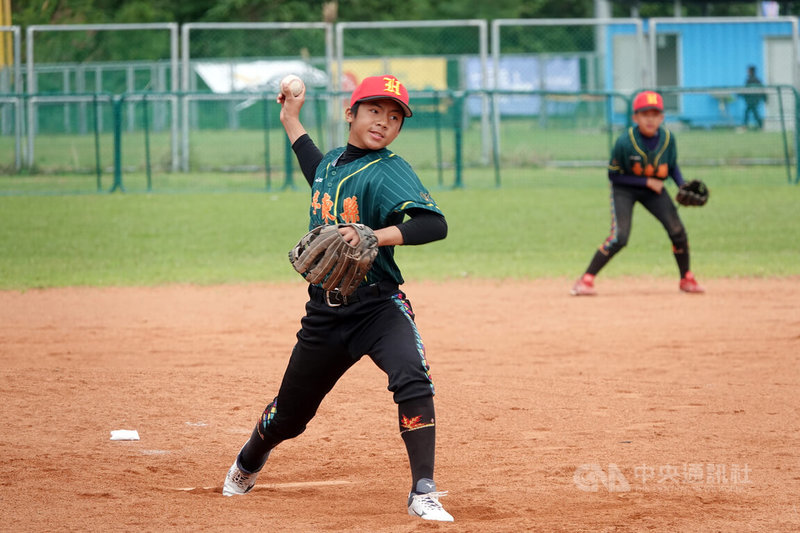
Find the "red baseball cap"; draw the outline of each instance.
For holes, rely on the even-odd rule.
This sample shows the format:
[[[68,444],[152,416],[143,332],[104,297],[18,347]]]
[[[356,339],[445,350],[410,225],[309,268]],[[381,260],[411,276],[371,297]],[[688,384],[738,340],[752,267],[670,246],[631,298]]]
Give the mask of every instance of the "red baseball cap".
[[[636,96],[633,102],[633,111],[636,112],[654,109],[663,112],[664,109],[662,96],[658,93],[653,91],[643,91]]]
[[[408,92],[401,82],[395,77],[391,75],[365,77],[352,93],[350,104],[351,107],[358,102],[372,100],[388,98],[397,101],[403,109],[405,117],[412,117],[412,112],[409,106],[409,96]]]

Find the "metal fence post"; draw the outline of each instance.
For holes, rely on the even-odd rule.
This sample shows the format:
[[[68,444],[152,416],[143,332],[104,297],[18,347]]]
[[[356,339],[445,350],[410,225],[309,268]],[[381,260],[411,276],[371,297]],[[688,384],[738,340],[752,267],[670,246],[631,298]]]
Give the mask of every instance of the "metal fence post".
[[[465,101],[465,94],[462,92],[455,96],[454,128],[455,152],[455,178],[453,188],[463,188],[462,170],[463,166],[462,145],[463,147],[463,122],[462,118],[463,108]]]
[[[284,156],[285,180],[283,189],[289,189],[294,190],[295,186],[293,180],[293,151],[288,136],[284,136],[285,140],[284,147],[285,145]]]
[[[265,93],[262,94],[263,100],[263,117],[264,139],[264,145],[265,151],[264,156],[264,160],[266,176],[266,180],[265,187],[267,191],[271,191],[271,177],[270,154],[270,126],[269,107],[270,97]]]
[[[101,192],[101,179],[102,173],[100,153],[99,130],[98,93],[93,93],[93,126],[95,145],[95,160],[96,180],[97,192]]]
[[[143,113],[143,122],[145,146],[145,161],[146,167],[147,189],[148,193],[152,191],[151,163],[150,150],[149,124],[147,100],[147,96],[145,93],[142,97]]]
[[[492,155],[495,177],[495,186],[499,188],[501,186],[500,167],[499,138],[499,132],[493,132],[491,137]],[[497,110],[496,99],[496,89],[490,89],[490,107],[489,107],[491,122],[493,125],[497,124],[496,117]]]
[[[434,91],[434,100],[435,112],[434,116],[435,120],[435,132],[436,154],[436,162],[438,182],[439,188],[443,187],[443,163],[441,135],[441,121],[440,100],[438,91]]]
[[[112,98],[114,149],[114,179],[112,187],[108,192],[112,193],[117,190],[125,193],[122,181],[121,155],[122,119],[122,105],[124,101],[124,96],[117,95]]]
[[[794,97],[795,106],[794,104],[795,117],[794,115],[795,143],[796,174],[795,177],[794,184],[798,184],[800,181],[800,136],[797,132],[798,126],[800,119],[800,94],[796,88],[792,86],[792,93]]]

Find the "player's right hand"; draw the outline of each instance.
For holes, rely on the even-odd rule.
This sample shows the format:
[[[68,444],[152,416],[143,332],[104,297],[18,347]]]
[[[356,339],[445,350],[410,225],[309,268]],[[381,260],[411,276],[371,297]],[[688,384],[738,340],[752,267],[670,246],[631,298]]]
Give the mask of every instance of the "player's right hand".
[[[659,179],[647,177],[647,181],[646,186],[650,189],[659,194],[661,193],[664,187],[664,181]]]
[[[338,230],[345,242],[346,242],[351,246],[355,246],[359,244],[360,238],[358,232],[351,226],[341,226]]]
[[[305,89],[300,95],[296,96],[290,94],[287,96],[280,91],[275,100],[281,105],[280,119],[282,123],[285,123],[286,119],[294,119],[299,120],[300,115],[300,111],[305,101]]]
[[[300,120],[300,112],[305,100],[305,90],[298,96],[279,94],[276,100],[281,106],[279,118],[286,132],[290,142],[292,144],[303,135],[307,133]]]

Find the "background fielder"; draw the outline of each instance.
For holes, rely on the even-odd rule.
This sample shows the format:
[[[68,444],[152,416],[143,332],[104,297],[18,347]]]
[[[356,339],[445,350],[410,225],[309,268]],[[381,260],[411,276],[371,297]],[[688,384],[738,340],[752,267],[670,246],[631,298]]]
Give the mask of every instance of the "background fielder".
[[[688,236],[674,204],[664,188],[664,181],[670,176],[679,187],[684,183],[677,161],[677,151],[675,139],[670,131],[662,127],[664,116],[662,95],[652,91],[643,91],[636,96],[633,103],[633,119],[636,125],[631,127],[617,139],[608,168],[608,177],[611,183],[611,233],[595,253],[585,272],[574,284],[571,291],[572,296],[595,295],[594,280],[599,271],[627,244],[631,229],[634,205],[639,202],[662,224],[672,243],[673,252],[680,274],[679,290],[690,293],[701,293],[705,290],[698,284],[690,269],[690,261]]]
[[[309,210],[309,229],[325,224],[360,223],[374,229],[380,252],[360,287],[350,297],[309,284],[309,299],[296,342],[277,395],[267,407],[228,472],[222,492],[227,496],[250,492],[272,449],[283,441],[300,435],[338,379],[366,353],[388,376],[388,386],[398,406],[399,428],[407,450],[413,480],[407,503],[408,513],[428,520],[453,521],[453,517],[442,508],[433,478],[435,447],[434,389],[422,340],[416,328],[411,304],[399,287],[404,280],[394,258],[394,245],[421,244],[446,237],[447,221],[408,163],[386,148],[399,134],[405,119],[412,116],[407,89],[393,76],[366,77],[353,93],[345,117],[350,126],[348,145],[323,155],[309,137],[298,118],[306,95],[281,94],[277,100],[282,104],[281,119],[304,174],[312,189]],[[359,236],[352,227],[338,230],[354,246]],[[413,218],[403,223],[405,214]]]

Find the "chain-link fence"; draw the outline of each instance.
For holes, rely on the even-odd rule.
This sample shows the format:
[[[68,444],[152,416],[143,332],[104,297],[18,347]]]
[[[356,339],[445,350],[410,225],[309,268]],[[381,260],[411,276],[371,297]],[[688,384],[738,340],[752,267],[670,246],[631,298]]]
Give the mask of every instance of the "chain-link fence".
[[[750,166],[773,165],[786,167],[787,181],[792,182],[796,173],[798,142],[796,127],[798,104],[798,91],[792,86],[770,86],[738,87],[715,87],[699,89],[683,88],[661,88],[665,101],[674,101],[680,111],[666,110],[666,124],[677,134],[681,164],[688,166],[746,165]]]
[[[629,107],[627,95],[644,85],[646,52],[641,19],[541,19],[535,20],[499,19],[492,22],[492,62],[489,74],[491,86],[499,90],[492,103],[496,174],[500,175],[500,167],[516,166],[573,165],[604,165],[615,137],[625,125],[624,118]]]
[[[299,170],[281,125],[275,97],[279,80],[288,73],[300,74],[309,89],[301,120],[324,151],[347,141],[343,111],[352,88],[366,76],[393,73],[401,79],[411,92],[414,114],[391,147],[440,186],[463,186],[463,169],[473,169],[501,184],[504,170],[557,166],[605,166],[613,141],[630,123],[630,99],[641,88],[655,88],[664,92],[666,125],[678,135],[682,165],[748,164],[785,165],[791,178],[797,164],[798,23],[792,16],[773,19],[651,19],[646,25],[639,19],[526,19],[478,20],[391,22],[186,24],[179,29],[174,24],[122,25],[33,26],[28,28],[24,91],[19,59],[0,73],[0,167],[12,172],[21,159],[33,173],[73,174],[78,190],[261,189],[293,187]]]
[[[178,129],[177,120],[177,98],[174,93],[179,90],[178,24],[171,23],[154,24],[36,25],[27,27],[25,80],[27,89],[26,107],[27,119],[27,167],[40,168],[44,164],[36,147],[48,141],[48,135],[70,135],[76,138],[76,143],[89,142],[98,133],[107,133],[114,120],[103,107],[91,106],[91,95],[109,93],[116,94],[137,91],[171,94],[172,98],[160,102],[155,127],[169,133],[172,156],[172,169],[177,171]],[[74,172],[88,172],[91,168],[71,166],[74,159],[63,161],[59,169],[66,168]],[[126,108],[128,124],[135,124],[135,109],[132,103]]]
[[[398,77],[410,91],[418,91],[414,103],[414,117],[404,124],[404,131],[419,129],[435,129],[437,124],[447,126],[448,138],[442,141],[449,146],[455,141],[451,137],[456,126],[467,135],[476,130],[480,140],[477,151],[468,153],[471,160],[474,155],[478,161],[487,162],[490,144],[488,114],[488,101],[483,95],[477,96],[477,113],[469,106],[461,105],[462,101],[445,95],[471,90],[487,90],[488,54],[488,23],[484,20],[450,20],[446,21],[383,22],[345,22],[336,25],[337,58],[335,74],[336,86],[347,96],[363,78],[390,72]],[[413,145],[416,154],[427,161],[436,159],[434,143]],[[404,133],[396,142],[398,151],[402,152],[410,136]],[[344,141],[345,129],[340,121],[338,145]],[[340,113],[348,103],[344,97],[339,106]]]
[[[289,73],[300,75],[305,81],[310,95],[318,94],[327,95],[332,88],[330,76],[333,60],[333,25],[325,23],[199,23],[183,25],[182,33],[183,85],[186,95],[184,99],[182,129],[182,168],[203,171],[225,169],[253,170],[264,169],[269,176],[272,170],[271,155],[274,151],[272,137],[280,137],[283,131],[277,116],[278,110],[267,101],[277,94],[280,80]],[[330,131],[327,100],[311,97],[304,118],[312,122],[308,127],[318,129],[320,146],[330,144]],[[211,137],[217,146],[246,145],[253,148],[243,160],[235,161],[206,148]]]

